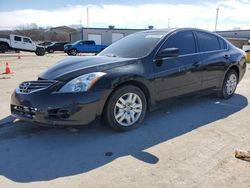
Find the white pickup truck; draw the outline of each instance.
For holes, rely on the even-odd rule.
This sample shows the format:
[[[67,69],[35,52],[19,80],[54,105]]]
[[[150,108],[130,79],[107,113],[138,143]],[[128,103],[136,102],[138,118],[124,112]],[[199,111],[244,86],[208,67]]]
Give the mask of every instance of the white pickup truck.
[[[34,53],[38,56],[42,56],[45,55],[45,49],[43,46],[39,46],[34,43],[31,39],[31,38],[24,36],[16,35],[12,34],[7,38],[0,38],[0,52],[3,53],[4,53],[9,50],[21,51],[36,52]]]

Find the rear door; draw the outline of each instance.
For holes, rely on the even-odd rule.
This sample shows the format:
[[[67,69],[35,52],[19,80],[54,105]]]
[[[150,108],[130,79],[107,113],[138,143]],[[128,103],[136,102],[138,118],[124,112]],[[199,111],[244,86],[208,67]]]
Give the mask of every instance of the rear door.
[[[64,45],[68,43],[64,42],[63,43],[59,43],[59,45],[57,49],[59,51],[64,51]]]
[[[202,88],[205,89],[217,87],[219,86],[220,82],[223,78],[225,70],[226,65],[230,58],[227,52],[227,46],[224,40],[224,39],[221,38],[213,34],[205,32],[199,31],[195,31],[196,36],[201,59],[202,73]]]
[[[165,42],[159,51],[160,51],[166,48],[179,48],[180,52],[179,56],[175,57],[163,58],[160,65],[156,63],[155,68],[155,89],[158,94],[158,99],[161,100],[171,97],[185,94],[200,90],[201,88],[201,79],[199,63],[200,63],[200,57],[198,53],[197,54],[197,49],[195,40],[193,32],[190,30],[185,31],[179,31],[171,35]]]
[[[55,43],[52,47],[53,50],[56,51],[62,51],[63,50],[63,46],[62,43]]]
[[[94,41],[85,41],[86,45],[87,52],[96,52],[96,45]]]

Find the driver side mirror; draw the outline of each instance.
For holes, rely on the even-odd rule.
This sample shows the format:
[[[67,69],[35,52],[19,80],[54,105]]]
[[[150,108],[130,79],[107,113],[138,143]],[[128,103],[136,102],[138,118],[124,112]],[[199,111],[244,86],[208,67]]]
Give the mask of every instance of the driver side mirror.
[[[179,48],[166,48],[162,50],[157,54],[157,59],[160,59],[168,57],[178,57],[179,55]]]

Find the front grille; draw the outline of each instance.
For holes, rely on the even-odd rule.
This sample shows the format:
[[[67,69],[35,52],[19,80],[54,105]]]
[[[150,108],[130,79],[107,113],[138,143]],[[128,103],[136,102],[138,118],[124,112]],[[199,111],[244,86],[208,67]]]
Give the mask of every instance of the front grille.
[[[22,116],[26,117],[27,118],[33,119],[35,116],[37,109],[32,107],[28,107],[22,106],[11,105],[11,109],[12,113]]]
[[[23,82],[19,85],[18,90],[21,93],[30,93],[38,90],[45,89],[51,86],[57,82],[58,81],[50,80],[38,80],[36,81],[29,81]]]

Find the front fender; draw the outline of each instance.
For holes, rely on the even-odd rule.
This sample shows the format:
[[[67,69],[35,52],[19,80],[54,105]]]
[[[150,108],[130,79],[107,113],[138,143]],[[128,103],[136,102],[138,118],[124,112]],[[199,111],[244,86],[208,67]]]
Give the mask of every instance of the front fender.
[[[150,107],[155,104],[156,95],[153,89],[152,84],[147,77],[145,77],[139,74],[131,73],[122,73],[124,74],[118,73],[108,74],[95,84],[93,89],[100,89],[105,90],[109,92],[109,96],[108,97],[119,87],[124,86],[122,85],[129,84],[134,85],[140,88],[145,94],[148,100],[149,106]]]

